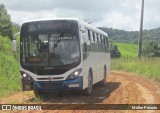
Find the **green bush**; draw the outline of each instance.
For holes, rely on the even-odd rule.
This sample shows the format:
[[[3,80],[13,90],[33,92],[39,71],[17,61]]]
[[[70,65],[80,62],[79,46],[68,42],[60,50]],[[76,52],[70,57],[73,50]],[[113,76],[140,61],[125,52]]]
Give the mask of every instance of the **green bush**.
[[[112,44],[110,51],[111,57],[112,58],[117,58],[121,57],[121,54],[119,50],[118,49],[117,45],[116,44]]]
[[[17,54],[19,53],[16,53],[12,52],[12,44],[10,40],[8,39],[10,38],[0,36],[0,90],[1,90],[0,94],[0,98],[3,97],[7,96],[12,93],[18,91],[20,91],[20,81],[19,66],[19,62],[17,58],[14,57],[19,55]]]
[[[142,55],[148,57],[160,57],[160,44],[157,43],[159,42],[153,41],[149,41],[145,42],[145,43],[143,47]]]

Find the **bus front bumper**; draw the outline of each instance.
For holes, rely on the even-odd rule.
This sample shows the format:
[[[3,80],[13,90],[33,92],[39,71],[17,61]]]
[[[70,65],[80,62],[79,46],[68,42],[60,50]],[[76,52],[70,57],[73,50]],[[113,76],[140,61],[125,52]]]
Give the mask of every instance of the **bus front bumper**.
[[[34,86],[36,87],[33,87],[40,91],[50,91],[65,90],[83,90],[83,76],[79,76],[79,77],[73,80],[56,81],[34,81]]]

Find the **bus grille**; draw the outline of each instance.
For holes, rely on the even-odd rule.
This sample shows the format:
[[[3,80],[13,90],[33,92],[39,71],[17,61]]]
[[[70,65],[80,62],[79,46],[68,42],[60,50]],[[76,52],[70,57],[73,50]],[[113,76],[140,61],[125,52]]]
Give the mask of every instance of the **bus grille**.
[[[41,88],[46,89],[57,89],[61,87],[62,87],[63,83],[62,85],[62,82],[54,82],[50,83],[40,83]]]

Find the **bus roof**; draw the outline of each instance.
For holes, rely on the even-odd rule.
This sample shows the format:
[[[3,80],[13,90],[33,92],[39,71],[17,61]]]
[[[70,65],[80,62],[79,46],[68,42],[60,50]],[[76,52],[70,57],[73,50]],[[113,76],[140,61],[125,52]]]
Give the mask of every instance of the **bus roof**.
[[[77,21],[80,22],[78,23],[89,29],[90,30],[94,31],[103,35],[107,37],[108,37],[108,34],[105,32],[87,23],[83,21],[78,19]]]
[[[27,21],[24,21],[22,24],[30,22],[34,22],[43,21],[58,20],[72,20],[76,21],[81,25],[82,25],[90,30],[97,32],[107,37],[108,37],[108,34],[105,32],[95,27],[94,27],[91,25],[77,18],[47,18],[45,19],[39,19]]]

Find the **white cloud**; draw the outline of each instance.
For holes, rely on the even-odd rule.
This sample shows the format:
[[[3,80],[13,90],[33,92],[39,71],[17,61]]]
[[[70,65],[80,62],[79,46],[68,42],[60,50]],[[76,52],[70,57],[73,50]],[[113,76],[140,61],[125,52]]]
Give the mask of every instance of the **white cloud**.
[[[42,18],[40,19],[50,18],[54,18],[57,16],[54,14],[54,10],[52,11],[53,10],[47,11],[42,11],[30,12],[20,11],[8,10],[8,11],[12,16],[11,17],[12,21],[17,23],[21,24],[25,21],[37,19]]]
[[[1,1],[6,7],[14,22],[21,23],[24,21],[41,18],[45,18],[66,17],[74,17],[84,19],[86,18],[91,20],[92,21],[92,25],[97,26],[103,26],[127,30],[139,30],[140,19],[141,5],[141,0],[88,0],[37,0],[7,0],[1,0]],[[144,29],[150,29],[158,27],[160,27],[160,16],[159,12],[160,10],[159,3],[160,5],[160,0],[145,0],[144,24]]]
[[[106,27],[119,29],[126,30],[132,30],[130,29],[134,30],[137,30],[139,23],[140,22],[136,20],[138,20],[136,17],[133,21],[132,17],[130,17],[122,13],[118,12],[111,12],[103,16],[103,20],[100,22],[96,23],[96,26],[100,25],[104,25]]]

